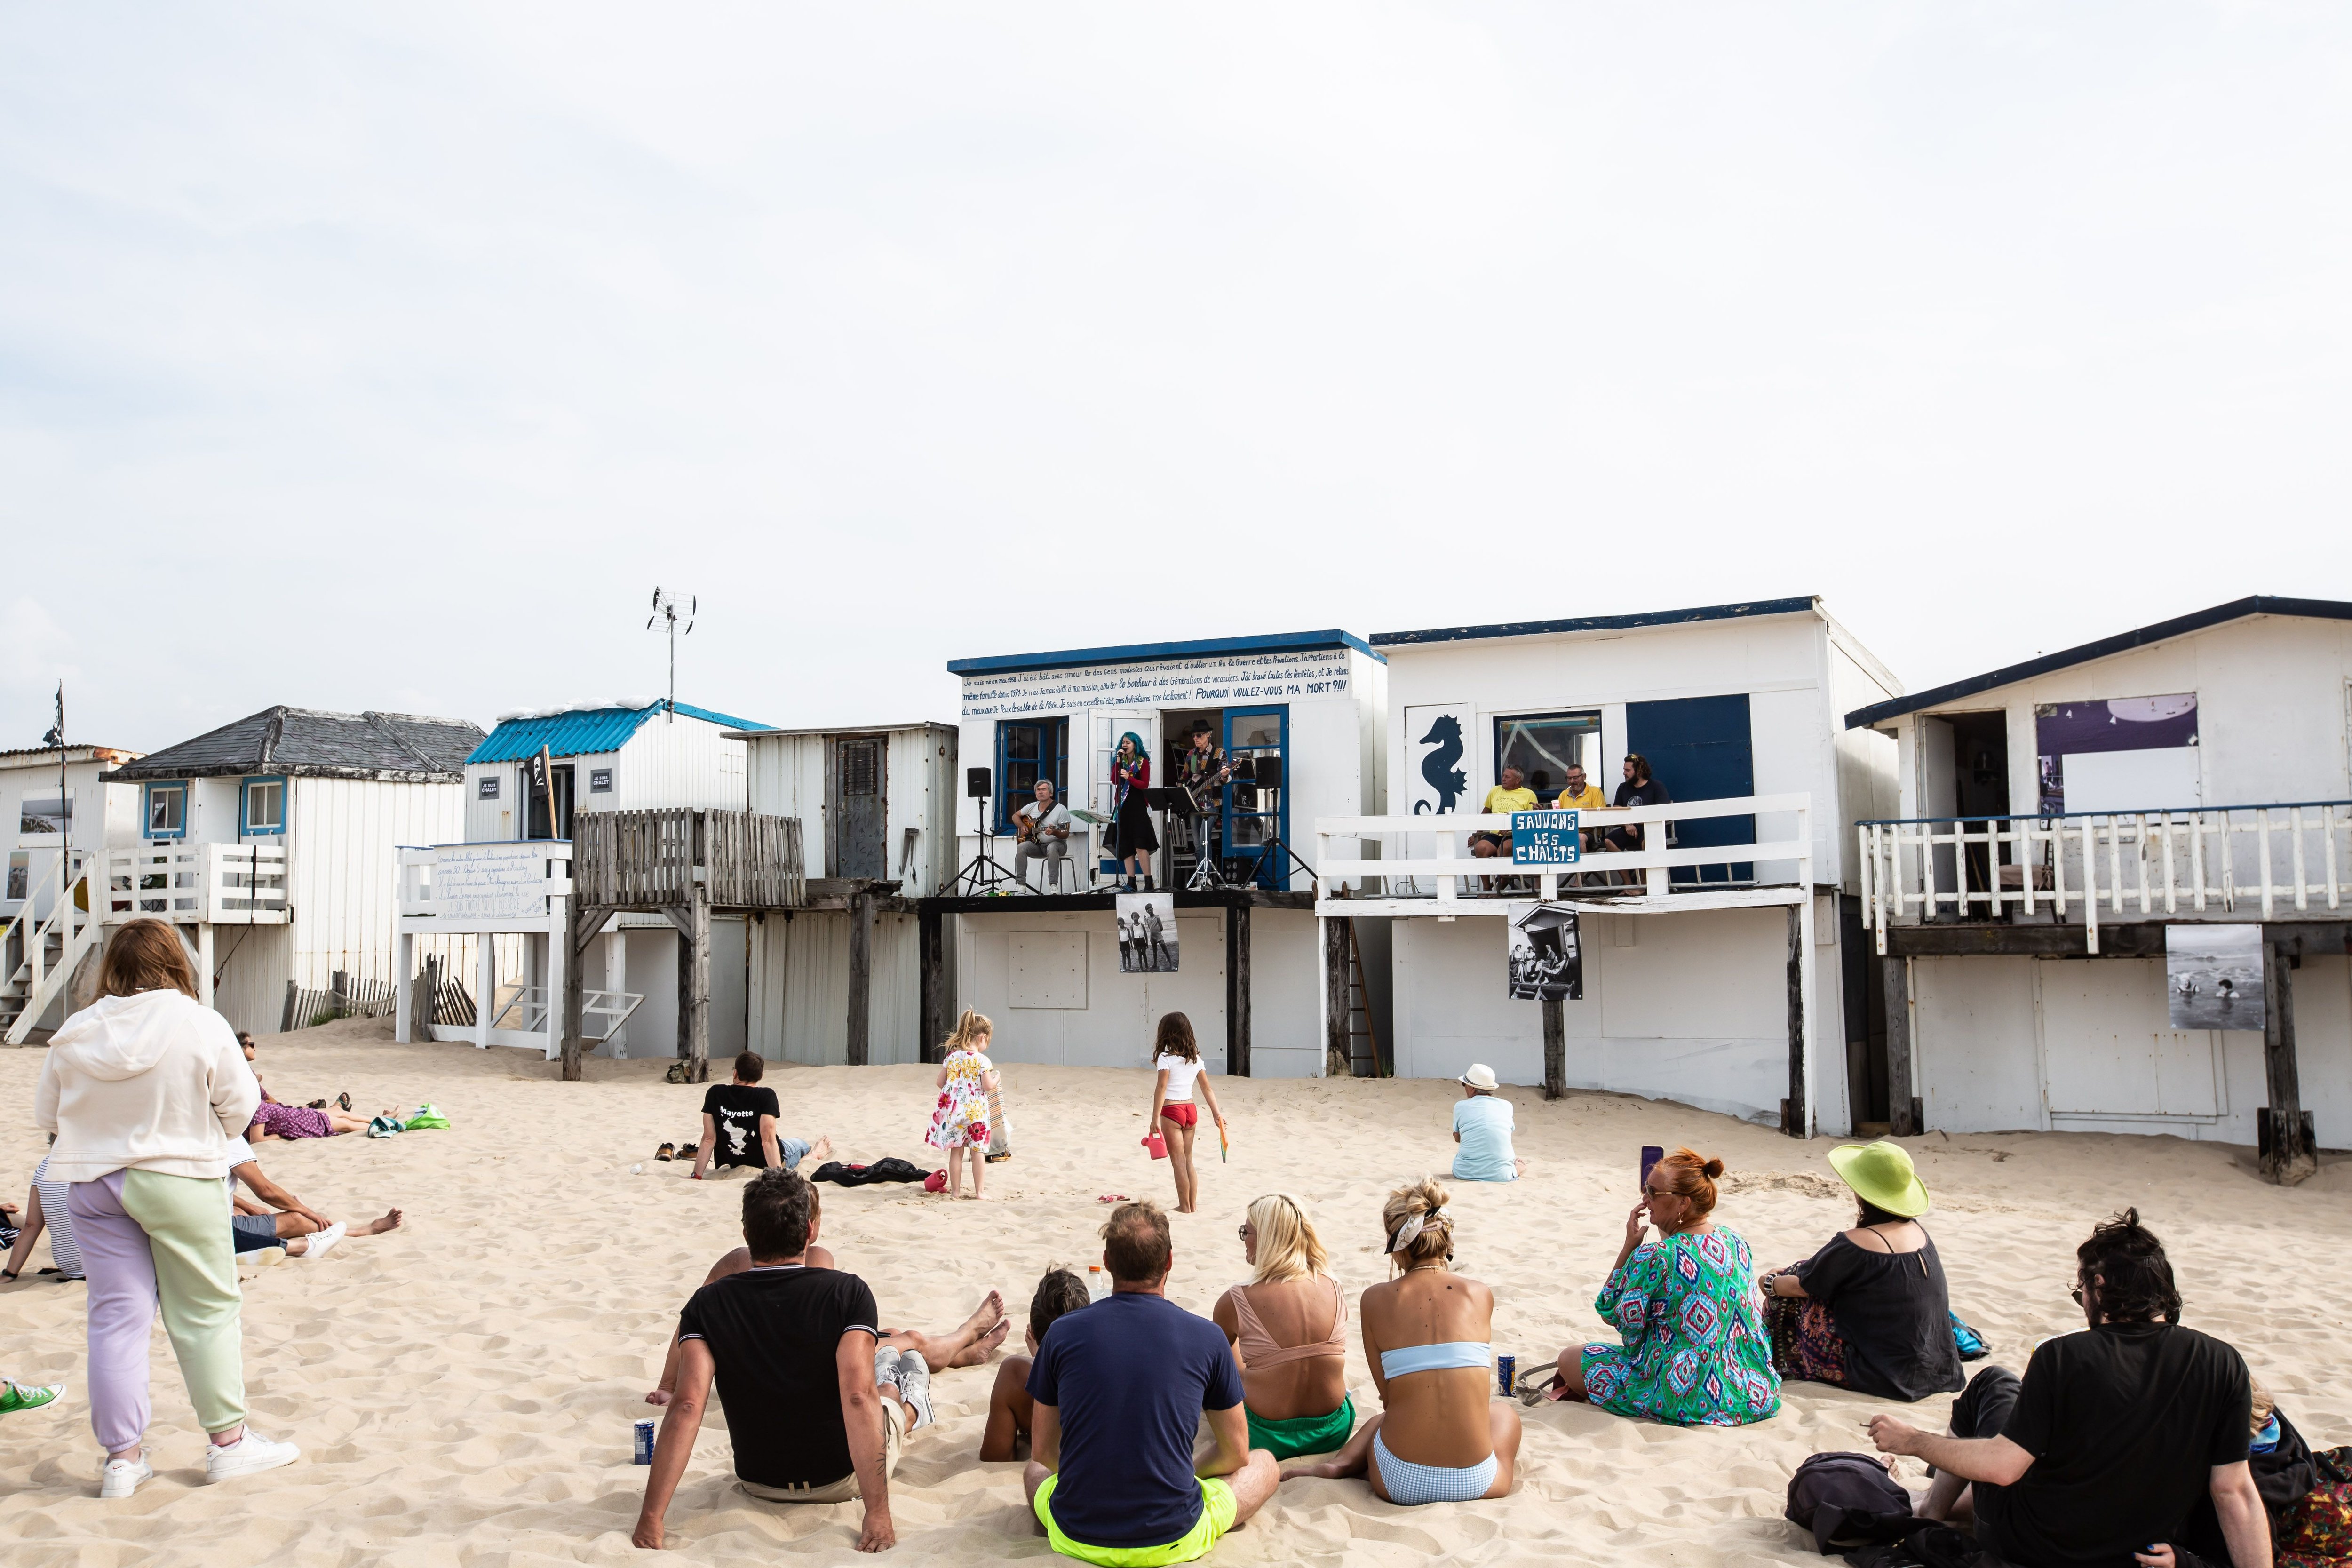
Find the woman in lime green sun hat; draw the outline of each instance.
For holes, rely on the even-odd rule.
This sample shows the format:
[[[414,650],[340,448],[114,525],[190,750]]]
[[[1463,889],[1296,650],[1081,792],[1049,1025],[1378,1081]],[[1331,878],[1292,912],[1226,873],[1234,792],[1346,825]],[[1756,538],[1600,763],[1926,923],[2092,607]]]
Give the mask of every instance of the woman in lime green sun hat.
[[[1760,1278],[1776,1365],[1783,1379],[1820,1381],[1883,1397],[1914,1401],[1964,1386],[1945,1276],[1933,1241],[1919,1220],[1931,1205],[1906,1151],[1889,1140],[1832,1150],[1828,1162],[1858,1199],[1855,1225],[1832,1237],[1811,1258]]]

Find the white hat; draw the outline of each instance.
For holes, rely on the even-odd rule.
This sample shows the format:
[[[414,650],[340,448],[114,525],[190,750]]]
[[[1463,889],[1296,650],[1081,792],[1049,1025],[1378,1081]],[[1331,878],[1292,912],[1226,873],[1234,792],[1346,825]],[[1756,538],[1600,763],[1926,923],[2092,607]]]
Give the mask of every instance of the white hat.
[[[1458,1081],[1466,1086],[1476,1089],[1491,1091],[1498,1088],[1498,1081],[1493,1069],[1486,1064],[1473,1064]]]

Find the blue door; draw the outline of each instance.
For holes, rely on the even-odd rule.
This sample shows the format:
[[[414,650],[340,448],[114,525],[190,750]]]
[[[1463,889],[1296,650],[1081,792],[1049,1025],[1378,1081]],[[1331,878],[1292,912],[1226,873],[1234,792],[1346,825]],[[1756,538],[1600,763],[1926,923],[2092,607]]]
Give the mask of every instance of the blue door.
[[[1748,696],[1744,694],[1627,704],[1628,748],[1649,761],[1652,777],[1677,802],[1750,796],[1755,793]],[[1754,843],[1756,836],[1753,816],[1696,818],[1675,824],[1672,843],[1681,848]],[[1678,885],[1754,881],[1753,862],[1673,869],[1671,881]]]
[[[1287,705],[1225,710],[1223,743],[1228,761],[1235,764],[1236,777],[1224,790],[1223,853],[1228,860],[1241,860],[1241,879],[1268,889],[1287,890],[1287,856],[1267,851],[1276,837],[1288,844]],[[1248,763],[1254,775],[1262,761],[1273,763],[1260,777],[1244,777],[1242,764]]]

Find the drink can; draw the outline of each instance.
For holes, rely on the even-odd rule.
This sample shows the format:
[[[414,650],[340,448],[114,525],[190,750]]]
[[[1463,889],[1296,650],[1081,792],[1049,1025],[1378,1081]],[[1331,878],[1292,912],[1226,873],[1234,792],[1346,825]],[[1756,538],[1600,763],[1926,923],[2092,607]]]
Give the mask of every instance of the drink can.
[[[1512,1354],[1498,1354],[1496,1359],[1496,1374],[1500,1394],[1509,1395],[1513,1391],[1516,1379],[1516,1356]]]
[[[649,1418],[635,1421],[633,1464],[648,1467],[653,1460],[656,1437],[656,1421]]]

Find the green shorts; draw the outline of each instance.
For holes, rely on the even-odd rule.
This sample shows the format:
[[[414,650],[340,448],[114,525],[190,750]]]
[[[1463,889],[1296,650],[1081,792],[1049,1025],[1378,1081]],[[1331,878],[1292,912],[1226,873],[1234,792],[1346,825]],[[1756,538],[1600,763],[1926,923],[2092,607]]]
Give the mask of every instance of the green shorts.
[[[1231,1487],[1222,1479],[1201,1479],[1202,1509],[1192,1528],[1177,1541],[1162,1545],[1140,1547],[1107,1547],[1084,1544],[1066,1537],[1053,1519],[1049,1501],[1059,1479],[1058,1474],[1047,1477],[1034,1494],[1034,1509],[1055,1552],[1106,1568],[1152,1568],[1192,1561],[1207,1553],[1234,1522],[1238,1504]]]
[[[1327,1415],[1276,1420],[1265,1419],[1245,1409],[1250,1447],[1268,1450],[1276,1460],[1330,1452],[1344,1447],[1353,1432],[1356,1414],[1351,1396],[1343,1396],[1342,1405]]]

